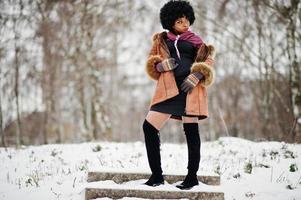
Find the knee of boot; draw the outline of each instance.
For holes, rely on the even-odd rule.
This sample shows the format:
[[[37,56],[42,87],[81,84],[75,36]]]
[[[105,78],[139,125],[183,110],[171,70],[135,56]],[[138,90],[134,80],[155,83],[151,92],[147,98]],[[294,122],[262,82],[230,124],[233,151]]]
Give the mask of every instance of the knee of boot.
[[[183,123],[183,129],[185,133],[186,134],[195,133],[195,132],[199,133],[199,130],[198,123]]]
[[[149,122],[145,119],[142,126],[144,133],[149,132],[156,132],[156,133],[160,131]]]

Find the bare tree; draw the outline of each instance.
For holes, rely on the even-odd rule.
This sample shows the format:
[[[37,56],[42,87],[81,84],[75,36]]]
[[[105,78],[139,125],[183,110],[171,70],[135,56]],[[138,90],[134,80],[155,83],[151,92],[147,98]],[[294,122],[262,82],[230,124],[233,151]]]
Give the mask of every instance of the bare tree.
[[[269,1],[263,1],[263,4],[267,7],[271,9],[277,14],[279,18],[286,27],[286,54],[288,58],[289,62],[289,87],[291,104],[291,108],[294,119],[291,131],[290,132],[291,137],[291,141],[301,141],[301,84],[301,68],[300,55],[297,54],[298,48],[300,53],[300,28],[298,29],[297,24],[300,23],[301,3],[297,0],[292,0],[288,2],[278,1],[271,2]]]

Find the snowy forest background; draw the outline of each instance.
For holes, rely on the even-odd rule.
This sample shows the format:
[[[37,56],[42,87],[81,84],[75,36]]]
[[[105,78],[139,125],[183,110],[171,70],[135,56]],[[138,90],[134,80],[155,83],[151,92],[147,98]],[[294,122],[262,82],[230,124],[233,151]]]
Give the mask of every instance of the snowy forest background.
[[[150,100],[155,88],[155,82],[147,78],[144,68],[147,54],[150,48],[152,34],[163,30],[159,21],[159,8],[167,1],[151,0],[99,0],[83,1],[61,0],[0,0],[0,124],[1,146],[58,143],[75,143],[95,140],[124,142],[139,140],[143,141],[142,124],[147,113]],[[200,34],[205,42],[213,44],[217,50],[215,66],[217,76],[215,84],[208,89],[209,97],[209,119],[200,122],[200,133],[203,140],[211,141],[223,136],[240,137],[256,141],[261,140],[271,140],[301,143],[301,4],[299,0],[253,0],[237,1],[229,0],[191,1],[197,17],[191,29]],[[161,129],[161,137],[170,142],[185,142],[185,136],[180,130],[183,123],[171,120]]]

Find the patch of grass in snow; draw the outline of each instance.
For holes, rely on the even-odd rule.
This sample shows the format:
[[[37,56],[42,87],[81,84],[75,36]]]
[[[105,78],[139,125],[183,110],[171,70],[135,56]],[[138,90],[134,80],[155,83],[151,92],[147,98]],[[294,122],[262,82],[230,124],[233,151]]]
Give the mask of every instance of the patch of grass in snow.
[[[219,175],[221,175],[220,165],[216,166],[216,168],[214,170],[215,173]]]
[[[228,169],[229,168],[225,165],[227,164],[222,164],[222,167],[219,163],[214,169],[214,172],[220,176],[224,174]]]
[[[285,159],[290,158],[294,159],[298,156],[295,154],[294,153],[294,152],[288,149],[288,144],[284,143],[283,142],[281,149],[283,151],[284,151],[283,155]]]
[[[234,173],[233,178],[239,179],[238,178],[242,177],[241,176],[239,172],[235,174]]]
[[[37,170],[35,170],[31,173],[33,174],[27,175],[29,176],[27,180],[25,182],[27,188],[29,185],[29,184],[33,186],[34,185],[37,187],[39,187],[39,182],[41,179],[41,178]]]
[[[69,163],[65,162],[65,160],[61,157],[59,155],[58,159],[61,163],[63,165],[67,166],[68,164]]]
[[[12,155],[10,154],[7,155],[9,159],[12,159]]]
[[[252,173],[252,169],[253,167],[251,162],[250,161],[246,163],[245,162],[244,171],[246,173],[252,174],[250,173]]]
[[[275,160],[279,155],[279,152],[277,151],[272,150],[272,152],[271,150],[269,154],[271,159],[271,160]]]
[[[259,167],[270,168],[270,166],[265,164],[259,163],[257,166]]]
[[[102,148],[99,144],[95,146],[92,148],[93,153],[94,152],[98,152],[102,150]]]
[[[267,153],[265,149],[263,149],[262,152],[261,156],[264,158],[267,157]]]
[[[292,184],[288,184],[286,187],[286,188],[291,190],[296,189],[296,188],[297,187]]]
[[[62,151],[58,151],[55,149],[54,148],[51,152],[51,156],[55,157],[57,155],[62,153]]]
[[[223,147],[225,146],[223,141],[219,138],[218,143],[220,145]]]
[[[229,152],[229,154],[231,154],[235,156],[238,154],[238,151],[237,151],[230,149]]]
[[[298,169],[297,165],[294,163],[295,164],[291,164],[289,168],[289,171],[292,172],[296,172]]]
[[[295,159],[297,156],[293,154],[295,153],[289,150],[286,150],[284,153],[284,158],[287,158],[285,159],[290,158]]]
[[[245,193],[245,196],[248,198],[252,198],[256,195],[255,194],[254,192],[249,192]]]
[[[78,165],[78,169],[81,171],[86,170],[88,170],[88,166],[89,160],[85,159],[84,161],[81,161],[79,167]]]

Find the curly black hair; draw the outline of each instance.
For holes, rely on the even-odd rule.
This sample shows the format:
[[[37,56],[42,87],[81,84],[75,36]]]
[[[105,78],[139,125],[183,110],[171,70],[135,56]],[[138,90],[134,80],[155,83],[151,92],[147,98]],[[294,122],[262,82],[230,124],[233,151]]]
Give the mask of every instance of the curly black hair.
[[[194,10],[193,9],[189,2],[184,0],[171,0],[166,3],[163,6],[160,10],[160,21],[163,28],[168,30],[172,32],[174,32],[173,27],[174,23],[177,19],[182,17],[185,16],[189,21],[191,26],[195,20]]]

